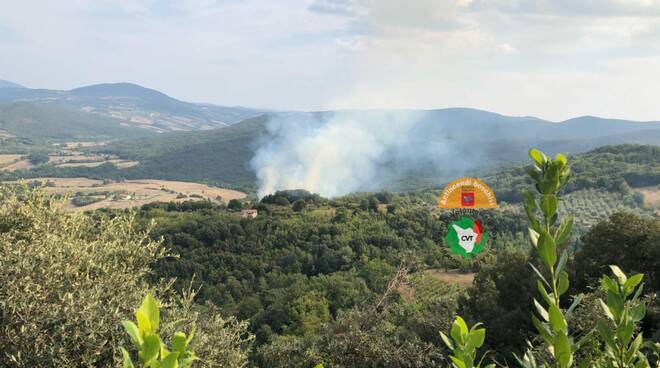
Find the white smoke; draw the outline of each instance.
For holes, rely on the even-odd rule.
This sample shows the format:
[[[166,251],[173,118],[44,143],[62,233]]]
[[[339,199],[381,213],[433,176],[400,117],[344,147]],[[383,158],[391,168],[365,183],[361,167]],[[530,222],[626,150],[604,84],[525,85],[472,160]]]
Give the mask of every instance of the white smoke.
[[[383,165],[394,158],[406,156],[411,149],[411,132],[422,113],[395,111],[376,111],[356,112],[346,111],[341,112],[310,114],[284,114],[273,117],[267,125],[267,132],[252,162],[259,184],[258,194],[260,197],[278,190],[293,189],[302,189],[328,197],[332,197],[357,191],[371,189],[382,183],[387,174],[382,172]]]

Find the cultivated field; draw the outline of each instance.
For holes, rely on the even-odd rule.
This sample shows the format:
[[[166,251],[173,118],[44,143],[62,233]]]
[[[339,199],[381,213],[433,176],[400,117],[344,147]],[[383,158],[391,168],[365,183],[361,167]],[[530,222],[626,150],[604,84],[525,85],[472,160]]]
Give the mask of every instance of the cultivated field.
[[[77,149],[101,145],[105,144],[105,142],[89,142],[81,141],[79,142],[69,142],[54,144],[54,150],[50,152],[47,164],[62,168],[69,167],[94,167],[102,165],[106,163],[111,163],[120,169],[132,167],[138,165],[139,161],[125,160],[113,155],[104,155],[81,152]],[[7,171],[13,171],[33,168],[35,166],[27,159],[26,155],[16,154],[0,154],[0,170]]]
[[[104,181],[84,178],[38,178],[29,180],[25,182],[38,182],[45,185],[45,190],[50,193],[69,197],[69,208],[82,211],[92,210],[102,208],[132,208],[155,202],[180,202],[190,200],[209,200],[219,202],[226,202],[232,199],[240,199],[246,197],[245,193],[237,191],[195,183],[175,181],[145,179],[141,180],[132,180],[117,182]]]
[[[446,294],[448,290],[467,287],[471,285],[475,277],[476,273],[463,273],[453,270],[430,269],[428,270],[408,275],[407,280],[396,288],[397,293],[408,303],[414,302],[420,300],[428,300]]]
[[[644,206],[651,210],[654,210],[657,215],[660,215],[660,185],[656,186],[653,186],[637,188],[637,190],[644,195]]]

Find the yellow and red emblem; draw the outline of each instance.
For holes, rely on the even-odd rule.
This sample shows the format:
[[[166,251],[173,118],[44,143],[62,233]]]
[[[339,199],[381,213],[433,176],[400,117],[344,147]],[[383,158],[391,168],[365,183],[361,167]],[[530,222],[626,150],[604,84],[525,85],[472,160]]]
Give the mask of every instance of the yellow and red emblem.
[[[489,186],[479,179],[466,177],[457,179],[448,184],[441,193],[438,198],[438,208],[451,209],[478,209],[497,208],[497,203],[496,198],[494,193]]]

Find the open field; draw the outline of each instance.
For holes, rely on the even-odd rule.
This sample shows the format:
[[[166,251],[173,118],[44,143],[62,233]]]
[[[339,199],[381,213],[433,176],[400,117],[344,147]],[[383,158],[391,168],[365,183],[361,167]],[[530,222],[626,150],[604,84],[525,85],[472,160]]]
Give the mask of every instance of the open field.
[[[408,275],[407,282],[400,284],[396,289],[397,292],[406,302],[411,303],[420,300],[426,300],[446,294],[447,290],[455,288],[464,288],[471,285],[477,273],[462,273],[454,270],[429,269],[415,274]]]
[[[649,209],[654,210],[656,214],[660,215],[660,185],[656,186],[653,186],[637,188],[635,189],[644,195],[644,203],[645,207]]]
[[[16,162],[21,160],[20,159],[24,156],[20,154],[0,154],[0,167],[4,167],[5,166]]]
[[[8,165],[2,167],[1,170],[10,171],[12,171],[24,169],[28,169],[33,167],[29,160],[25,159],[21,159],[17,161]]]
[[[95,154],[80,152],[75,148],[96,146],[99,142],[69,142],[61,144],[56,152],[50,152],[47,164],[62,168],[71,167],[96,167],[110,162],[120,169],[132,167],[138,165],[138,161],[127,160],[121,159],[115,155],[103,154]],[[35,166],[21,154],[0,154],[0,170],[8,171],[12,171],[31,168]]]
[[[145,179],[141,180],[132,180],[120,182],[112,182],[83,178],[38,178],[26,180],[26,182],[40,182],[46,184],[45,190],[49,193],[68,196],[70,198],[69,208],[82,211],[92,210],[102,208],[132,208],[155,202],[180,202],[190,200],[210,200],[218,202],[226,202],[232,199],[240,199],[246,197],[245,193],[237,191],[195,183],[175,181]]]
[[[474,280],[476,273],[463,273],[453,270],[448,270],[448,271],[437,269],[430,269],[424,272],[431,277],[452,284],[456,284],[462,287],[466,287],[471,285]]]

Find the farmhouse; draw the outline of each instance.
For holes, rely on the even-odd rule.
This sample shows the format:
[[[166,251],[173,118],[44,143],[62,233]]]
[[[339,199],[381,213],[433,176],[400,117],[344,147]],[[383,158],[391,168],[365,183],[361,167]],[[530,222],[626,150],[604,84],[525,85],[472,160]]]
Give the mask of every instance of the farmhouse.
[[[241,217],[244,218],[256,218],[258,214],[258,211],[255,209],[245,209],[241,211]]]

